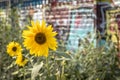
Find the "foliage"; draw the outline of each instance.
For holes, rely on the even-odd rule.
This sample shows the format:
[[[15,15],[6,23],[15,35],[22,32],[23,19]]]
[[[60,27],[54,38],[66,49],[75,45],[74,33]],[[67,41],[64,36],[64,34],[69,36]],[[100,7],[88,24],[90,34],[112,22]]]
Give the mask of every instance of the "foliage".
[[[120,74],[119,63],[118,51],[115,48],[113,43],[108,41],[104,46],[99,47],[93,46],[96,45],[92,42],[89,42],[89,40],[87,38],[81,41],[81,43],[79,49],[74,52],[69,51],[65,49],[65,47],[64,42],[60,42],[57,51],[54,51],[50,50],[49,53],[50,53],[48,57],[35,57],[29,54],[29,53],[23,46],[23,55],[28,59],[28,63],[23,67],[19,67],[19,66],[15,64],[15,59],[8,56],[8,55],[6,52],[6,46],[9,42],[14,41],[16,41],[22,44],[23,39],[22,41],[21,34],[22,30],[20,28],[17,21],[16,23],[16,21],[18,17],[17,13],[17,9],[14,8],[11,13],[13,13],[9,16],[11,20],[3,19],[0,22],[1,23],[0,28],[1,26],[0,33],[0,71],[0,80],[119,80],[120,76],[118,75]]]
[[[11,14],[9,14],[9,17],[5,18],[0,18],[0,29],[1,27],[0,32],[0,50],[1,48],[0,53],[0,74],[1,74],[0,76],[0,80],[10,80],[11,78],[11,80],[14,78],[10,76],[12,76],[11,73],[12,72],[18,69],[17,68],[17,67],[14,66],[13,68],[9,68],[14,64],[10,64],[13,62],[14,63],[12,58],[11,60],[11,56],[10,58],[6,52],[6,45],[11,41],[15,41],[20,42],[21,40],[20,41],[21,36],[20,35],[21,31],[20,33],[20,28],[17,22],[15,21],[13,21],[19,17],[15,17],[18,16],[16,12],[17,12],[17,10],[13,10],[13,12],[11,9]],[[14,18],[16,18],[11,20],[11,18],[14,14]],[[14,26],[11,24],[14,23]]]

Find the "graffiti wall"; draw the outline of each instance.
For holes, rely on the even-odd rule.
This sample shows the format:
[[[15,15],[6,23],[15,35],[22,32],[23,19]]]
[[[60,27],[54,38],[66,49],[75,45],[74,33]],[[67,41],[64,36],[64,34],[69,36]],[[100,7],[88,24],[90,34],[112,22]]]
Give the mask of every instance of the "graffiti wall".
[[[101,33],[103,35],[105,31],[106,26],[105,28],[106,24],[106,11],[111,8],[111,3],[109,1],[105,1],[105,0],[101,2],[97,2],[96,6],[96,10],[97,22],[97,28]]]
[[[44,19],[45,21],[46,19],[47,24],[49,24],[53,25],[55,31],[58,32],[58,35],[56,36],[58,40],[58,42],[60,41],[64,41],[66,45],[67,49],[73,50],[78,48],[79,44],[81,39],[85,38],[88,33],[95,34],[95,30],[100,31],[100,34],[102,37],[101,41],[97,43],[99,44],[99,43],[104,45],[107,36],[111,36],[110,37],[113,42],[115,42],[118,40],[118,36],[120,33],[120,1],[118,0],[21,0],[11,0],[11,7],[18,7],[19,21],[21,28],[26,25],[25,21],[26,22],[29,20],[34,20],[34,21],[38,20],[40,21]],[[0,2],[0,6],[4,9],[8,4],[7,0],[2,2]],[[114,37],[113,35],[114,33]],[[91,37],[90,39],[92,39]]]
[[[86,6],[80,6],[79,8],[71,10],[71,22],[70,27],[70,31],[69,35],[70,33],[68,40],[68,48],[72,50],[73,49],[79,48],[78,47],[81,39],[82,40],[84,38],[90,33],[93,35],[95,34],[94,27],[94,17],[95,19],[94,10],[94,5],[89,3],[88,2],[89,5],[86,4]]]
[[[45,9],[45,20],[46,20],[48,24],[52,24],[56,32],[57,30],[58,33],[57,38],[61,40],[67,40],[69,31],[70,29],[70,14],[69,10],[70,12],[69,7],[68,5],[63,5],[63,3],[57,3],[56,5],[51,7],[52,8],[49,7]]]
[[[119,33],[119,14],[120,10],[119,7],[120,3],[119,5],[120,1],[118,0],[98,0],[98,2],[96,4],[96,9],[97,23],[97,28],[100,32],[102,37],[102,41],[105,42],[106,38],[110,37],[108,38],[110,39],[114,42],[117,42],[118,38],[117,36]]]
[[[20,15],[21,14],[24,14],[20,16],[23,21],[21,25],[23,25],[24,20],[26,20],[28,16],[35,21],[37,20],[42,21],[40,20],[45,19],[47,23],[53,25],[54,29],[54,30],[58,32],[57,39],[58,37],[58,41],[63,41],[66,43],[66,47],[69,49],[77,49],[81,39],[85,38],[88,33],[95,34],[95,29],[99,31],[102,37],[100,44],[104,44],[106,39],[106,34],[109,36],[115,32],[119,33],[120,25],[120,18],[119,20],[120,14],[119,15],[120,10],[119,5],[120,1],[116,0],[78,0],[70,1],[72,0],[53,0],[49,2],[46,2],[48,1],[42,2],[40,1],[36,3],[34,2],[30,3],[26,1],[22,6]],[[111,38],[113,42],[116,42],[117,38],[116,36],[112,36],[112,38]],[[32,17],[32,18],[30,17],[31,15]],[[111,27],[114,26],[116,27]]]
[[[45,13],[45,18],[48,23],[53,25],[55,30],[58,32],[57,38],[60,40],[64,41],[66,44],[67,49],[74,50],[78,48],[80,41],[79,43],[80,39],[81,39],[85,38],[88,33],[93,33],[94,35],[94,23],[95,25],[94,21],[95,17],[94,8],[95,7],[93,3],[95,2],[92,0],[81,1],[77,0],[77,1],[61,2],[54,3],[54,5],[53,7],[53,3],[51,8],[49,7],[46,8]]]
[[[34,21],[38,20],[41,21],[42,19],[46,20],[47,24],[51,24],[54,28],[54,29],[58,34],[57,36],[58,42],[63,41],[65,44],[67,49],[72,50],[74,50],[78,48],[79,47],[80,39],[82,39],[86,37],[88,33],[91,33],[93,36],[95,33],[95,4],[94,0],[77,0],[73,1],[57,0],[53,0],[52,2],[45,4],[30,5],[24,6],[25,4],[23,4],[21,9],[20,12],[20,25],[23,26],[26,24],[24,23],[25,21],[26,23],[28,16],[30,20],[34,20]],[[25,3],[28,4],[27,2]]]

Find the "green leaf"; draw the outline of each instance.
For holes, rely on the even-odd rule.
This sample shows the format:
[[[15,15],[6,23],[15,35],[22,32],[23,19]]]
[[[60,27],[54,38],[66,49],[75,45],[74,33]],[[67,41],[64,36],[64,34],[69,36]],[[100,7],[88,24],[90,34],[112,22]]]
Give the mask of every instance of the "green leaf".
[[[39,70],[43,67],[43,63],[42,61],[39,65],[35,64],[32,70],[31,75],[32,80],[35,80],[35,77],[38,76],[39,72]]]

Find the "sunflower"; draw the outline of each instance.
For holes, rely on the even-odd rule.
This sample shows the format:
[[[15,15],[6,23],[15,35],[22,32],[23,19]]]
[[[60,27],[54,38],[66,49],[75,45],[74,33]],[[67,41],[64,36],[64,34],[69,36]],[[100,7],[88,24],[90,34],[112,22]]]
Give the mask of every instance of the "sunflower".
[[[26,49],[30,50],[30,54],[37,56],[43,56],[47,57],[48,55],[49,48],[53,50],[56,50],[57,46],[57,41],[55,37],[57,33],[52,31],[54,30],[53,29],[51,25],[50,24],[47,28],[46,25],[45,21],[42,21],[41,25],[38,21],[35,22],[31,21],[31,26],[27,26],[28,28],[28,30],[24,30],[22,35],[24,39],[24,42],[23,43],[26,48]]]
[[[19,43],[12,41],[14,42],[10,42],[7,46],[7,53],[11,56],[13,57],[18,55],[21,54],[21,49],[22,51],[21,46]]]
[[[28,61],[27,59],[23,59],[23,57],[21,53],[20,55],[18,55],[15,63],[18,65],[23,67]]]

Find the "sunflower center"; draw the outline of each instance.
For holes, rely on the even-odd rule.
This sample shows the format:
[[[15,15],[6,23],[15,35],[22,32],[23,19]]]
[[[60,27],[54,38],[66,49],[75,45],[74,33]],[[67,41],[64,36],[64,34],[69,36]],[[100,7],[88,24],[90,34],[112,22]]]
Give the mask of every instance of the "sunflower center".
[[[35,36],[35,41],[39,44],[44,44],[46,41],[46,37],[44,33],[37,33]]]
[[[15,47],[13,47],[12,50],[15,51],[18,49]]]

